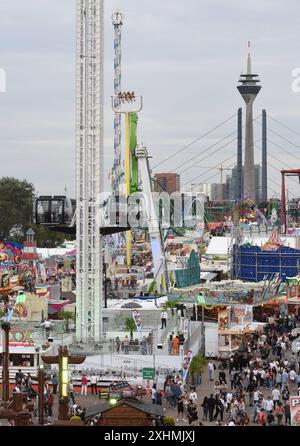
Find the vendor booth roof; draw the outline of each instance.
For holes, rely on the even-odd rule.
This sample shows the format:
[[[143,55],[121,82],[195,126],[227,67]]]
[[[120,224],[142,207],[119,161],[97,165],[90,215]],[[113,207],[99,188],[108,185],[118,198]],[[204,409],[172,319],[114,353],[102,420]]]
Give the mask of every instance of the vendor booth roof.
[[[224,256],[228,255],[228,253],[231,241],[230,237],[212,237],[206,251],[206,255],[220,255]]]

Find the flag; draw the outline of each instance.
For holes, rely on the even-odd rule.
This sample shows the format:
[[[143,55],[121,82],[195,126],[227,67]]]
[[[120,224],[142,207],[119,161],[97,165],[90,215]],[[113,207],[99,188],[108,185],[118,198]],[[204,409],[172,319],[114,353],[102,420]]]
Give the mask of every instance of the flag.
[[[140,313],[138,310],[134,309],[133,311],[132,309],[132,316],[135,322],[138,333],[141,338],[142,333],[142,329]]]
[[[187,350],[185,353],[182,366],[182,377],[183,383],[185,383],[187,376],[189,367],[192,360],[193,356],[192,350]]]

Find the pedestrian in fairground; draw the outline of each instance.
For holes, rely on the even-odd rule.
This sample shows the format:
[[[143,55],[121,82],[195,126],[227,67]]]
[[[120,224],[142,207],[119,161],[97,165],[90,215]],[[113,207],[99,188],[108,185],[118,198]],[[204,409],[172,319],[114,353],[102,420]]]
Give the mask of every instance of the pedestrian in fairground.
[[[57,394],[58,380],[57,374],[58,373],[54,372],[51,379],[52,384],[53,388],[53,393],[54,395]]]
[[[81,395],[87,396],[87,388],[88,380],[86,375],[85,374],[82,376],[81,385],[82,383],[81,390]]]
[[[161,313],[161,329],[166,328],[167,324],[168,315],[166,311],[164,309]]]
[[[180,395],[178,400],[177,403],[177,414],[178,412],[177,418],[177,422],[180,421],[180,415],[181,417],[181,421],[187,421],[184,418],[184,403],[185,399],[183,394],[181,395]]]
[[[214,375],[215,365],[211,359],[210,360],[208,364],[208,368],[209,380],[212,381],[214,380]]]
[[[91,389],[92,395],[94,395],[94,391],[96,396],[97,396],[97,377],[95,373],[93,373],[90,377]]]
[[[214,418],[216,420],[218,416],[219,414],[220,416],[221,421],[223,421],[224,405],[218,395],[216,398],[216,410]]]
[[[47,401],[47,412],[49,417],[52,417],[52,410],[53,406],[54,398],[52,393],[51,392],[48,396]]]
[[[188,406],[187,411],[189,422],[190,425],[194,425],[198,420],[198,412],[197,405],[190,401],[190,403]]]
[[[207,403],[209,416],[209,421],[212,422],[213,420],[213,415],[216,404],[216,400],[213,395],[214,394],[210,394],[210,398],[209,396]]]
[[[207,420],[208,412],[208,398],[209,397],[205,396],[201,405],[201,406],[203,409],[203,421],[206,421]]]

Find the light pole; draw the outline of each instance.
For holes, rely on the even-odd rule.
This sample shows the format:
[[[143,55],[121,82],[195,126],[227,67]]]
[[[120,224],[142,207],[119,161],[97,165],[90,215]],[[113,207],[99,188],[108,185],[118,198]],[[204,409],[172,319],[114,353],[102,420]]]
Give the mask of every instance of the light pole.
[[[2,398],[5,406],[9,400],[9,339],[10,323],[6,321],[2,323],[1,327],[3,331],[3,343],[2,341],[3,348],[2,359],[3,363],[2,370],[2,383],[3,389]]]

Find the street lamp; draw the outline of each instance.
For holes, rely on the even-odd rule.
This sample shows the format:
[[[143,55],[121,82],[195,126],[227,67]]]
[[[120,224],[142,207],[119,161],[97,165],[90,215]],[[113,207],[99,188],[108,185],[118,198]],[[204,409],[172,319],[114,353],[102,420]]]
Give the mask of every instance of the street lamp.
[[[2,323],[1,327],[3,331],[3,343],[2,341],[3,348],[2,359],[3,363],[2,370],[2,381],[3,391],[2,398],[5,406],[9,399],[9,339],[10,323],[6,320]]]

